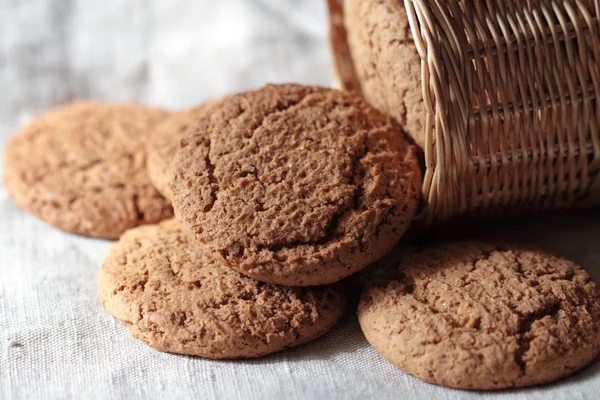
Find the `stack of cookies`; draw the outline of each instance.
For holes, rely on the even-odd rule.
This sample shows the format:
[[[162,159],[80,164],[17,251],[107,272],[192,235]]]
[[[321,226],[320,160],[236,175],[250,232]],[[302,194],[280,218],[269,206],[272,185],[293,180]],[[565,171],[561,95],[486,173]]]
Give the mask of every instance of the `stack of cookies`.
[[[588,274],[570,261],[512,243],[454,242],[390,252],[404,236],[420,205],[422,175],[416,150],[398,124],[353,93],[290,84],[270,85],[172,114],[139,106],[76,102],[40,116],[13,137],[6,153],[5,185],[19,206],[60,229],[100,238],[118,239],[100,268],[98,292],[103,306],[126,326],[132,335],[161,350],[216,359],[258,357],[314,340],[334,327],[345,311],[350,290],[345,279],[374,263],[373,270],[363,274],[358,312],[361,328],[374,348],[401,369],[426,381],[454,387],[492,389],[549,382],[575,371],[593,360],[600,350],[600,293]]]

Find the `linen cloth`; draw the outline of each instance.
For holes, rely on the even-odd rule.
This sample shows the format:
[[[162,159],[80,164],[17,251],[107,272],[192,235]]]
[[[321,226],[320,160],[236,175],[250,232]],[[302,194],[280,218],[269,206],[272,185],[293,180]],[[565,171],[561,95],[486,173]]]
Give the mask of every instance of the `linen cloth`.
[[[533,388],[495,392],[468,392],[429,385],[396,369],[368,346],[353,315],[347,316],[333,332],[310,344],[256,360],[218,361],[161,353],[132,338],[121,324],[103,310],[96,296],[97,272],[112,242],[81,237],[59,231],[18,209],[0,186],[0,399],[283,399],[596,399],[600,390],[600,361],[562,382]],[[217,1],[47,0],[14,1],[0,0],[0,150],[14,129],[37,112],[78,96],[115,100],[133,100],[174,108],[190,106],[202,99],[261,85],[264,81],[291,81],[328,85],[332,80],[323,4],[318,0],[225,0]],[[536,217],[480,226],[474,234],[496,233],[525,238],[567,255],[586,267],[598,281],[600,277],[600,213],[594,213]]]

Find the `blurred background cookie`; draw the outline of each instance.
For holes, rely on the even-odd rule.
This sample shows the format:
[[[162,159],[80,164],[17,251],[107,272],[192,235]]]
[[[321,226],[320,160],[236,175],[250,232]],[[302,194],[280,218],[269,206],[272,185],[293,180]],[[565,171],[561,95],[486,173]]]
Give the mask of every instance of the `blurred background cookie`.
[[[146,169],[145,141],[155,125],[167,115],[165,111],[129,104],[114,105],[90,101],[76,101],[40,115],[14,135],[8,143],[5,156],[4,181],[7,191],[20,207],[50,224],[66,231],[101,238],[118,238],[122,232],[137,225],[156,222],[173,216],[169,201],[159,194],[150,183]]]

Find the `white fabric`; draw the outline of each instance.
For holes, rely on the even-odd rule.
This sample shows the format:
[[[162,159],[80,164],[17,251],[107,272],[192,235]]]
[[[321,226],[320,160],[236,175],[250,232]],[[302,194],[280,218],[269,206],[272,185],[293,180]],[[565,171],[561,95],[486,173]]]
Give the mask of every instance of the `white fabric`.
[[[131,338],[126,329],[103,310],[96,297],[96,272],[111,243],[68,234],[50,227],[18,209],[0,187],[0,399],[180,399],[185,398],[294,399],[298,398],[321,399],[473,399],[597,399],[600,388],[600,363],[596,363],[575,376],[555,384],[529,389],[486,393],[457,391],[426,384],[395,369],[367,345],[353,316],[346,319],[332,333],[311,344],[261,359],[248,361],[211,361],[158,352]],[[93,2],[86,0],[34,0],[26,2],[0,0],[0,146],[2,150],[11,131],[35,112],[79,95],[119,100],[134,99],[171,107],[188,106],[203,98],[259,85],[264,81],[294,81],[327,84],[331,82],[329,53],[325,43],[325,14],[320,0],[224,0],[150,1],[108,0]],[[600,278],[600,213],[512,221],[498,230],[535,240],[574,258]]]

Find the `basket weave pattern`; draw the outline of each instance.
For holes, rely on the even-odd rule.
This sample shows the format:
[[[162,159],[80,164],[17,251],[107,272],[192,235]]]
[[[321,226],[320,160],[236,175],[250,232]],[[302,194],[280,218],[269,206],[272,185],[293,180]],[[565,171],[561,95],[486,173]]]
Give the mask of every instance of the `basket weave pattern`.
[[[533,211],[562,208],[587,207],[600,203],[600,84],[600,0],[459,0],[403,0],[417,50],[421,59],[422,93],[427,112],[424,152],[426,165],[424,191],[428,206],[424,220],[426,225],[450,221],[460,215],[496,215],[524,210]],[[343,42],[342,6],[333,0],[329,2],[332,21],[332,38],[342,84],[346,89],[360,88]],[[387,2],[394,6],[403,7],[398,0]]]

